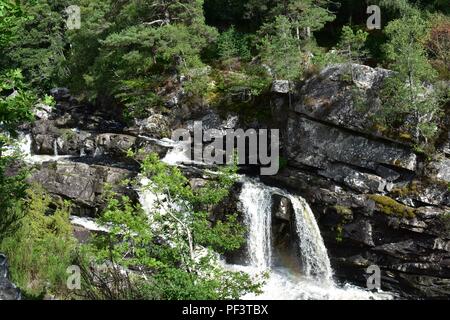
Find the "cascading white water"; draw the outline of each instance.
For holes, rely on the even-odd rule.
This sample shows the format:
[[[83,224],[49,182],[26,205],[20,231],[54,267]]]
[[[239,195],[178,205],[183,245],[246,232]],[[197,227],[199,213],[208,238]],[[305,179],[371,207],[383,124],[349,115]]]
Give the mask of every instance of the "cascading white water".
[[[57,157],[59,155],[58,152],[58,143],[57,139],[55,139],[53,145],[54,152],[54,156]]]
[[[54,145],[54,149],[56,154],[52,156],[50,155],[32,155],[32,139],[30,134],[21,134],[18,140],[18,148],[24,157],[24,161],[28,163],[35,164],[40,164],[44,162],[51,161],[57,161],[67,159],[72,157],[70,156],[63,156],[57,155],[57,150],[56,141],[55,139]]]
[[[260,269],[265,269],[270,268],[271,264],[271,229],[270,231],[271,222],[272,190],[268,188],[264,188],[263,184],[246,182],[243,186],[240,196],[240,201],[243,207],[243,211],[245,212],[245,223],[248,229],[247,248],[248,259],[251,266]]]
[[[303,198],[290,194],[280,189],[267,186],[255,180],[244,177],[242,178],[243,186],[240,196],[240,200],[248,229],[247,241],[249,266],[227,265],[232,270],[243,271],[256,276],[262,271],[270,270],[269,278],[263,288],[263,294],[257,296],[252,294],[242,297],[243,299],[292,300],[331,299],[335,300],[362,299],[392,299],[391,295],[384,293],[375,293],[347,284],[339,286],[332,280],[332,269],[325,245],[312,210]],[[274,267],[271,263],[272,254],[271,231],[272,197],[275,193],[290,199],[295,213],[295,223],[299,241],[299,252],[301,257],[302,271],[300,275],[295,272],[285,267]]]
[[[253,179],[242,177],[243,183],[240,199],[245,217],[245,222],[248,228],[248,236],[247,241],[249,266],[225,265],[228,269],[246,272],[257,277],[264,271],[269,271],[269,278],[264,286],[262,295],[246,295],[241,299],[286,299],[290,300],[303,299],[391,299],[390,295],[383,293],[374,294],[361,288],[349,285],[337,286],[332,279],[332,271],[326,249],[313,213],[304,199],[290,194],[280,189],[267,186]],[[272,208],[272,197],[275,193],[290,198],[295,214],[296,229],[299,239],[299,250],[302,261],[302,275],[287,268],[272,266],[271,220]],[[160,140],[145,138],[154,141],[159,145],[171,148],[163,160],[166,164],[173,165],[190,164],[195,163],[188,158],[186,151],[187,145],[166,139]],[[163,212],[157,204],[157,198],[155,194],[147,190],[139,190],[140,201],[145,211],[150,214],[156,210]],[[142,186],[148,185],[149,181],[142,179]],[[80,225],[88,222],[76,220]]]
[[[311,209],[304,199],[302,198],[291,195],[287,195],[291,202],[295,213],[295,219],[296,229],[299,240],[299,247],[301,256],[303,272],[307,277],[316,276],[322,280],[331,281],[332,277],[332,269],[326,248],[317,223],[313,213]]]
[[[332,276],[332,271],[330,261],[318,226],[314,216],[309,206],[304,199],[287,193],[281,189],[269,187],[259,182],[245,178],[240,196],[240,201],[242,205],[245,216],[245,222],[248,229],[247,244],[247,251],[249,263],[253,268],[260,269],[266,269],[271,267],[272,253],[271,233],[272,195],[278,194],[290,199],[295,213],[295,219],[296,229],[299,240],[299,250],[302,261],[302,269],[304,276],[309,277],[314,276],[324,280],[331,280]]]

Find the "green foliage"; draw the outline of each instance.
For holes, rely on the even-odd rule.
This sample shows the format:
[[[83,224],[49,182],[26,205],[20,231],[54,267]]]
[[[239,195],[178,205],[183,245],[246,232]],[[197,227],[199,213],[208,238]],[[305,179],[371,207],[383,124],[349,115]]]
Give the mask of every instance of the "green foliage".
[[[381,94],[383,106],[380,118],[392,126],[392,121],[401,121],[410,116],[410,129],[416,141],[423,139],[425,144],[437,134],[437,126],[436,122],[439,115],[441,103],[437,90],[430,90],[427,85],[433,83],[436,78],[436,74],[428,60],[424,45],[427,35],[427,24],[418,14],[414,13],[403,18],[392,21],[385,30],[389,40],[385,47],[386,56],[391,62],[390,66],[396,73],[385,81]]]
[[[249,276],[243,273],[226,271],[218,261],[216,252],[224,252],[237,249],[243,244],[245,231],[237,221],[236,215],[230,214],[220,221],[212,221],[209,216],[208,209],[219,204],[229,194],[229,189],[234,183],[235,168],[226,168],[209,180],[205,186],[198,189],[192,189],[187,178],[175,167],[170,167],[159,161],[157,155],[152,154],[142,162],[142,176],[150,178],[147,184],[142,187],[153,195],[155,200],[145,212],[139,205],[134,205],[126,196],[118,200],[113,193],[109,193],[106,207],[99,222],[109,228],[109,233],[97,235],[90,247],[90,254],[96,258],[97,264],[109,261],[119,269],[138,270],[140,275],[129,276],[128,280],[133,288],[137,288],[143,298],[150,299],[237,299],[244,293],[258,291],[259,284],[254,284]],[[90,288],[88,294],[95,295],[94,291],[101,292],[101,288]]]
[[[230,104],[238,102],[252,102],[255,98],[259,96],[269,89],[272,82],[272,80],[266,69],[258,65],[253,65],[245,65],[240,72],[218,73],[217,76],[217,84],[215,90],[222,97]]]
[[[364,49],[367,39],[368,33],[360,29],[355,32],[352,28],[348,26],[343,26],[342,32],[340,41],[337,46],[337,51],[338,49],[340,55],[344,57],[346,61],[357,63],[361,63],[368,55],[368,51]]]
[[[93,4],[89,1],[80,1],[81,11],[96,12],[82,21],[82,29],[69,35],[72,44],[71,55],[71,75],[78,81],[82,81],[85,86],[76,86],[90,98],[114,97],[118,103],[125,105],[128,115],[140,117],[152,108],[156,108],[162,105],[157,93],[162,90],[163,82],[170,78],[175,83],[174,75],[184,75],[185,80],[184,84],[194,82],[192,92],[203,92],[198,88],[201,76],[191,70],[200,69],[205,67],[200,58],[201,53],[216,37],[216,30],[205,25],[202,6],[203,1],[194,0],[176,1],[142,1],[134,0],[118,4],[105,0]],[[80,68],[76,63],[84,61],[84,68]]]
[[[291,34],[292,24],[285,16],[278,16],[273,24],[265,24],[260,31],[262,38],[258,48],[259,49],[262,62],[271,67],[274,77],[278,79],[292,80],[297,79],[303,75],[304,67],[304,61],[306,57],[305,53],[300,50],[298,40]]]
[[[24,18],[24,15],[20,7],[16,1],[8,0],[1,0],[0,3],[0,50],[12,42],[18,39],[20,34],[17,28],[18,23],[22,22]]]
[[[7,134],[15,135],[17,127],[25,121],[30,121],[34,118],[31,111],[35,96],[29,91],[28,91],[24,83],[24,79],[20,70],[12,70],[0,75],[0,134],[9,133]]]
[[[291,80],[302,78],[305,71],[311,67],[312,59],[318,50],[311,32],[319,30],[328,22],[332,21],[336,17],[325,7],[331,3],[326,0],[322,1],[306,0],[290,0],[288,1],[278,2],[269,10],[267,22],[260,28],[259,34],[262,39],[259,43],[258,48],[262,62],[271,67],[275,78]]]
[[[5,238],[16,232],[20,224],[20,220],[23,216],[23,200],[27,186],[25,179],[28,173],[24,170],[20,170],[14,174],[7,174],[7,168],[11,168],[18,159],[15,157],[11,157],[1,156],[0,159],[0,241]]]
[[[23,214],[22,212],[23,198],[25,194],[26,184],[24,180],[27,174],[26,171],[17,168],[16,164],[20,156],[17,151],[11,138],[16,136],[18,126],[24,122],[32,120],[33,116],[31,110],[35,97],[24,86],[22,73],[18,70],[11,70],[4,74],[0,75],[0,240],[12,233],[17,229],[19,220]]]
[[[236,31],[234,27],[232,27],[220,34],[217,40],[217,47],[218,55],[225,65],[231,66],[232,59],[237,58],[246,61],[251,59],[250,42],[249,37],[240,33]]]
[[[24,207],[25,216],[21,219],[19,229],[13,234],[5,238],[0,244],[0,250],[8,255],[12,279],[27,296],[39,297],[46,293],[61,295],[66,294],[67,268],[71,265],[76,242],[72,235],[72,228],[69,220],[70,204],[65,202],[59,203],[53,203],[49,195],[44,192],[42,188],[36,186],[27,191],[26,205]]]
[[[57,85],[59,81],[68,75],[65,65],[65,48],[67,43],[64,37],[65,29],[65,19],[63,13],[64,9],[70,5],[70,1],[61,0],[57,1],[26,1],[20,2],[19,9],[14,9],[12,14],[17,16],[17,12],[23,12],[18,19],[13,19],[11,29],[15,35],[14,39],[0,48],[2,55],[2,65],[22,69],[28,81],[39,90],[45,91]]]

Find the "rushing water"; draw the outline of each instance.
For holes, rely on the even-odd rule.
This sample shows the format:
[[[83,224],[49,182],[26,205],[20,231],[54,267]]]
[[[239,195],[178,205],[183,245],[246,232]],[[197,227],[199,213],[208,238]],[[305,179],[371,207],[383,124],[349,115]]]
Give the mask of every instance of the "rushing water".
[[[58,155],[57,146],[57,140],[54,141],[54,155],[36,155],[32,154],[32,139],[30,134],[25,134],[27,135],[21,134],[18,140],[18,147],[21,153],[24,157],[25,162],[32,164],[41,164],[48,161],[59,161],[71,158],[71,156],[64,156]]]
[[[248,230],[247,243],[247,266],[228,265],[229,269],[244,271],[256,276],[263,271],[269,271],[269,278],[263,288],[263,294],[258,296],[252,294],[243,297],[243,299],[284,299],[288,300],[323,299],[390,299],[391,295],[384,293],[373,293],[358,287],[350,285],[338,286],[333,280],[332,269],[325,245],[315,218],[309,206],[303,198],[290,194],[280,189],[267,186],[257,181],[247,178],[243,178],[243,186],[240,199]],[[271,232],[272,198],[274,194],[282,195],[291,201],[295,215],[295,224],[298,237],[301,269],[300,273],[287,267],[272,266],[273,247],[271,241]]]
[[[262,270],[270,268],[272,255],[271,244],[271,231],[269,227],[271,223],[272,191],[270,188],[262,188],[260,184],[254,183],[244,183],[240,196],[240,201],[243,207],[243,211],[245,212],[245,223],[248,229],[247,248],[247,257],[251,266],[257,269]]]

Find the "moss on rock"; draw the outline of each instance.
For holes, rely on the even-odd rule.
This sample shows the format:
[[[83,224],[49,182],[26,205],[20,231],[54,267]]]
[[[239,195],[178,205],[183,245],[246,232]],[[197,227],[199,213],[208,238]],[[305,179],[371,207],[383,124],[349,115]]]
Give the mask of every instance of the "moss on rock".
[[[404,218],[409,218],[411,219],[415,217],[415,209],[404,205],[387,196],[379,195],[369,195],[369,198],[377,204],[379,211],[387,215],[393,215]]]

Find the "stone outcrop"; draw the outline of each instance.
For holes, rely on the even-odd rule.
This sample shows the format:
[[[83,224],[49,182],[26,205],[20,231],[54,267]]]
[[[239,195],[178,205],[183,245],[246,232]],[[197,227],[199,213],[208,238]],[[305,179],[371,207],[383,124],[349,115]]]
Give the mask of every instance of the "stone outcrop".
[[[21,300],[21,295],[20,291],[9,279],[9,273],[7,260],[6,256],[0,253],[0,300]]]
[[[114,187],[117,192],[135,197],[135,193],[130,189],[125,186],[119,185],[122,181],[135,175],[132,171],[125,169],[99,165],[95,164],[91,165],[85,163],[73,162],[45,162],[39,170],[35,171],[30,178],[31,182],[38,183],[52,194],[72,201],[76,204],[83,215],[95,215],[98,210],[103,204],[103,200],[102,195],[106,184]]]
[[[444,156],[429,162],[416,154],[411,146],[382,136],[372,128],[371,117],[380,108],[377,91],[390,71],[355,65],[351,66],[340,65],[330,67],[308,81],[300,88],[290,103],[287,94],[282,103],[278,95],[273,105],[290,106],[287,116],[283,115],[287,127],[283,130],[284,142],[284,154],[288,161],[288,167],[283,169],[277,176],[262,178],[268,184],[282,186],[304,197],[311,206],[318,219],[332,262],[336,276],[344,281],[352,281],[364,286],[366,281],[366,267],[377,264],[382,270],[382,289],[401,293],[405,297],[420,297],[447,298],[450,294],[450,205],[449,197],[450,161]],[[355,103],[355,87],[366,109],[362,112]]]

